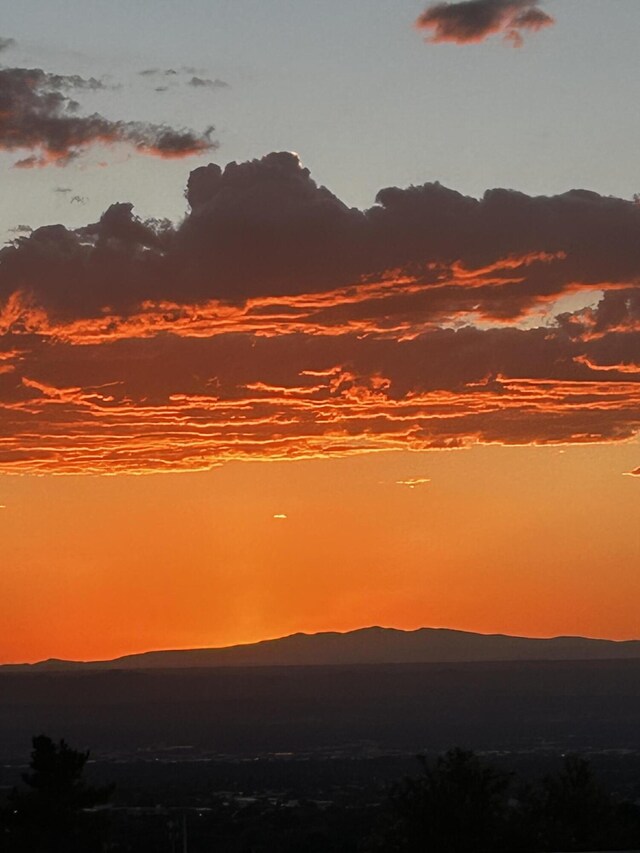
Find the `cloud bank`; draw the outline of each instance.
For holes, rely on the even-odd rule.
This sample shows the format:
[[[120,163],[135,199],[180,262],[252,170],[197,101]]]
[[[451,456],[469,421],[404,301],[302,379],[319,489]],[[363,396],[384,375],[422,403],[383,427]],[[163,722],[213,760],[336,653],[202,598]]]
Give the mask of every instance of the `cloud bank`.
[[[136,218],[130,203],[114,203],[97,222],[72,230],[59,225],[35,229],[0,252],[0,472],[101,473],[200,470],[234,459],[295,459],[379,451],[466,447],[475,443],[558,444],[632,440],[640,427],[640,208],[633,202],[580,190],[553,197],[534,197],[498,188],[475,200],[437,184],[382,189],[369,210],[350,208],[328,189],[317,185],[296,156],[282,151],[252,162],[195,168],[187,183],[188,214],[180,224]]]
[[[212,126],[200,134],[190,130],[175,129],[169,126],[133,121],[113,121],[98,114],[80,115],[80,105],[68,94],[74,90],[93,90],[104,88],[104,84],[94,78],[50,74],[40,69],[0,68],[0,151],[23,151],[28,155],[16,163],[17,167],[27,168],[52,164],[63,166],[75,159],[91,146],[121,144],[129,146],[141,153],[164,158],[180,158],[209,151],[216,147]]]
[[[516,47],[523,46],[523,32],[535,32],[554,24],[554,19],[540,8],[540,0],[463,0],[463,2],[442,2],[431,5],[416,21],[417,28],[431,32],[426,41],[434,43],[451,42],[459,44],[478,43],[495,34],[502,34],[504,38]]]

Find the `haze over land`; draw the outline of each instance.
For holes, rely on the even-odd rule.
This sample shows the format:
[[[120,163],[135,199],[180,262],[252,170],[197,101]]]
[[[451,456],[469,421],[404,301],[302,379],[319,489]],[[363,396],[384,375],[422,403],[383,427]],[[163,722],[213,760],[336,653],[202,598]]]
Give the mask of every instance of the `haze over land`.
[[[332,755],[403,751],[413,755],[422,750],[445,750],[455,743],[481,749],[554,752],[613,749],[640,750],[640,735],[637,722],[640,711],[640,660],[541,661],[321,666],[188,667],[173,669],[26,671],[0,670],[0,756],[25,756],[34,731],[63,732],[70,742],[91,747],[95,754],[120,753],[141,761],[153,750],[167,760],[186,755],[184,750],[172,753],[170,747],[188,746],[193,757],[220,755],[247,757],[285,752]]]

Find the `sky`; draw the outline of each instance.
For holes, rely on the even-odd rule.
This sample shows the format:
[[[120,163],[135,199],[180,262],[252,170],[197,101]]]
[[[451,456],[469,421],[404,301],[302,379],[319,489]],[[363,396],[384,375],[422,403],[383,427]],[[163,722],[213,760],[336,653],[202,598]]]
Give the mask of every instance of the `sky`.
[[[541,636],[576,634],[624,639],[640,636],[636,611],[640,554],[640,243],[637,81],[637,0],[473,0],[465,2],[258,0],[24,0],[19,4],[0,0],[0,235],[0,656],[1,663],[56,657],[94,659],[151,649],[227,645],[302,631],[345,630],[375,624],[407,628],[430,626]]]

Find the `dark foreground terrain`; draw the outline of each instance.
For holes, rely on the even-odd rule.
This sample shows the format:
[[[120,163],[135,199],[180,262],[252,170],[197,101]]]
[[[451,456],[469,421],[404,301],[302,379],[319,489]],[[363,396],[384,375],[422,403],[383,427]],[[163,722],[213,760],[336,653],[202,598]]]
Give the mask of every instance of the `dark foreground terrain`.
[[[640,754],[613,752],[563,756],[552,751],[479,754],[457,750],[416,760],[416,756],[344,757],[278,756],[220,760],[194,754],[189,758],[178,750],[147,753],[144,757],[89,761],[82,754],[78,772],[70,779],[61,761],[42,787],[35,787],[34,765],[43,768],[42,760],[0,767],[0,849],[5,853],[173,853],[187,849],[193,853],[389,853],[393,851],[443,853],[541,853],[548,851],[633,850],[640,844]]]
[[[640,849],[640,660],[217,668],[122,671],[0,671],[0,828],[7,853],[91,853],[95,850],[165,853],[186,849],[194,853],[313,853],[423,850],[478,853]],[[81,762],[90,810],[54,794],[55,807],[46,799],[58,784],[31,793],[24,781],[34,735],[43,733],[93,754]],[[453,752],[438,766],[438,755],[457,744],[476,753]],[[51,833],[62,833],[58,846],[36,846]],[[104,803],[90,791],[112,791]],[[487,841],[481,849],[474,845],[479,832]],[[417,753],[428,754],[427,766],[416,761]]]
[[[181,747],[212,757],[254,756],[285,752],[333,755],[439,751],[457,743],[478,750],[569,750],[640,749],[640,660],[617,661],[543,662],[306,667],[277,667],[134,671],[30,672],[0,671],[0,757],[24,757],[34,733],[47,732],[93,750],[94,754],[139,755],[141,750],[163,750]]]

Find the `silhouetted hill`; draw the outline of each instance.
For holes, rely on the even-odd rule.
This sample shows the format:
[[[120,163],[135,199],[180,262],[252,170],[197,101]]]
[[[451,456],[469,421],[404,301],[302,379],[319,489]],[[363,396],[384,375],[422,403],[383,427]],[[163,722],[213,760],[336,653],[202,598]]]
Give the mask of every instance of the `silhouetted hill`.
[[[119,669],[123,670],[247,666],[312,666],[372,664],[492,662],[506,661],[599,660],[640,659],[640,639],[624,642],[578,637],[559,637],[547,639],[519,637],[498,634],[488,635],[445,629],[423,628],[412,631],[378,627],[370,627],[345,633],[329,632],[310,634],[301,633],[256,643],[219,648],[157,651],[130,655],[106,661],[80,662],[52,659],[31,665],[10,665],[0,670],[34,670]]]

